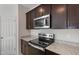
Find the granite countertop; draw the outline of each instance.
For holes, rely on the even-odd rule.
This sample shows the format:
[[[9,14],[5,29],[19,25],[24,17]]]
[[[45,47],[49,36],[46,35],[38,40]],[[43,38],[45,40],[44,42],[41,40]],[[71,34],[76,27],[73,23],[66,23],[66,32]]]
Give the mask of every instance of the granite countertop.
[[[21,36],[21,40],[22,39],[26,41],[29,41],[37,38],[37,36],[32,35],[28,35],[26,36]]]
[[[51,45],[46,48],[47,50],[57,53],[61,55],[79,55],[79,46],[74,46],[61,43],[60,43],[54,42],[56,43],[52,43]]]

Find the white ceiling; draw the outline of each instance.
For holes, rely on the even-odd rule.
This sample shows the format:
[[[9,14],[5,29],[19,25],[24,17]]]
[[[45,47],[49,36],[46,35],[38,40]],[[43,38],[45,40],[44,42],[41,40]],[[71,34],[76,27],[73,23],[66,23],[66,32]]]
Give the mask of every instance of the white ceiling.
[[[28,11],[29,11],[34,8],[38,6],[39,5],[41,4],[22,4],[23,7],[24,5],[25,9],[26,7]]]

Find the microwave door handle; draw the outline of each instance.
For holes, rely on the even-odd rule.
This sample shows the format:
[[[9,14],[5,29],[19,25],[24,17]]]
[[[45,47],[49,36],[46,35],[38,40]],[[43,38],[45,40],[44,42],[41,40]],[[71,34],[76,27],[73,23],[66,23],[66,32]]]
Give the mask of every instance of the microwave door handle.
[[[46,19],[44,19],[44,27],[46,23]]]

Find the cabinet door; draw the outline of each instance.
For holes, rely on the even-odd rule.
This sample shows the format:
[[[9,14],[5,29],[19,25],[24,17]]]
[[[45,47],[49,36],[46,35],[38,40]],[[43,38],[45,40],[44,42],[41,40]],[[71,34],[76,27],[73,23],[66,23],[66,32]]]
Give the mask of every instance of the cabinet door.
[[[68,26],[69,24],[68,28],[74,28],[72,29],[77,28],[79,28],[79,5],[75,4],[71,4],[69,5],[68,6],[68,22],[69,20]]]
[[[51,20],[52,18],[51,23],[51,27],[55,29],[62,29],[66,28],[66,22],[67,24],[66,19],[66,12],[67,14],[66,9],[66,5],[61,4],[63,5],[59,4],[55,4],[51,6]]]
[[[45,15],[50,14],[50,5],[48,4],[43,4],[41,5],[36,8],[35,7],[35,11],[36,17],[39,17]]]
[[[30,19],[31,17],[30,24],[31,22],[30,26],[32,30],[33,28],[33,24],[35,16],[36,18],[35,14],[35,10],[34,9],[30,11],[31,13]]]
[[[46,49],[45,52],[46,55],[60,55],[58,53],[52,52]]]
[[[26,13],[26,29],[31,29],[31,12],[27,12],[29,13]]]
[[[29,29],[33,29],[33,20],[35,17],[35,10],[32,10],[27,13],[26,14],[26,25],[27,27],[25,28]]]
[[[22,39],[21,40],[21,53],[25,55],[28,55],[28,43]]]
[[[24,54],[24,51],[23,40],[21,40],[21,53]]]
[[[25,43],[22,39],[21,41],[21,53],[24,54],[25,54],[25,50],[24,52],[25,46],[24,45]]]
[[[28,49],[29,53],[29,55],[44,55],[46,53],[42,51],[33,47],[29,45]]]

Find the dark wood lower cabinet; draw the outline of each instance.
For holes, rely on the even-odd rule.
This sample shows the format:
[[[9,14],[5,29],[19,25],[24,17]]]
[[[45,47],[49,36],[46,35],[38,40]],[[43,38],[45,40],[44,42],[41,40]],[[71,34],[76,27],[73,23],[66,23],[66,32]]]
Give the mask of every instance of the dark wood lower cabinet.
[[[33,47],[29,45],[27,41],[24,41],[22,38],[21,41],[21,53],[24,55],[60,55],[54,52],[48,51],[50,50],[45,49],[45,52]]]
[[[46,53],[42,51],[33,47],[29,45],[28,50],[29,48],[29,54],[27,55],[44,55]]]
[[[22,38],[21,41],[21,53],[24,55],[44,55],[46,53],[42,51],[33,47],[29,45],[27,41],[24,41]]]
[[[21,40],[21,53],[24,55],[28,55],[29,51],[28,50],[28,42],[27,42],[22,39]]]
[[[45,50],[45,54],[48,55],[60,55],[56,53],[48,50],[46,48]]]

